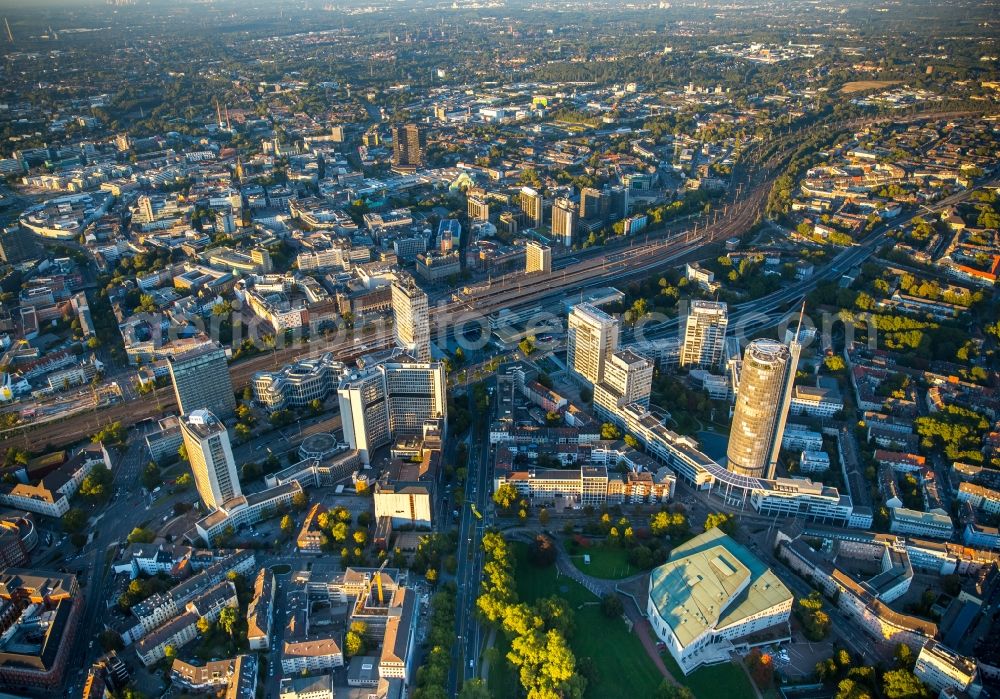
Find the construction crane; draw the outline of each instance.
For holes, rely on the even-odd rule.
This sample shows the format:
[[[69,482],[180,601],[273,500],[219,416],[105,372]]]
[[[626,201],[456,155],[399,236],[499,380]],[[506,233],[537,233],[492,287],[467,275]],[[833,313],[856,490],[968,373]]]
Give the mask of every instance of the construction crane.
[[[382,563],[374,575],[373,579],[377,587],[379,602],[380,606],[384,604],[384,597],[381,574],[388,562],[388,558],[382,562]]]

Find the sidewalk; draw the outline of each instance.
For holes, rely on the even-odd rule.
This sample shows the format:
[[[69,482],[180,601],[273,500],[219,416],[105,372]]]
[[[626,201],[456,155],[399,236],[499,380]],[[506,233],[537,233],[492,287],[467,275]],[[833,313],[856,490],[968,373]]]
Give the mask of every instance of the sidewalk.
[[[650,623],[636,606],[632,599],[623,595],[625,613],[631,622],[633,631],[642,643],[648,655],[663,676],[673,685],[682,686],[673,676],[664,663],[657,646],[658,639],[655,635]],[[579,570],[569,559],[560,542],[556,541],[558,553],[557,566],[561,573],[579,583],[598,597],[602,597],[608,594],[617,595],[616,587],[644,577],[648,573],[641,573],[621,580],[608,580],[591,577]]]

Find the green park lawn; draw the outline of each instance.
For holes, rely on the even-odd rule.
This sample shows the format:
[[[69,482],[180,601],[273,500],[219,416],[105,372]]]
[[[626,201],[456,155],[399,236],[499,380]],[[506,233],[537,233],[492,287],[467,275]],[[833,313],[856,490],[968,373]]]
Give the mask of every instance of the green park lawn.
[[[704,667],[685,677],[676,662],[669,653],[663,652],[661,656],[667,668],[678,681],[690,688],[697,699],[735,699],[741,697],[754,697],[755,693],[750,680],[739,666],[732,662]]]
[[[579,570],[592,577],[603,579],[619,579],[629,577],[642,571],[629,564],[626,549],[605,545],[600,545],[587,548],[579,548],[577,554],[570,557],[573,563]],[[589,565],[584,562],[584,555],[590,555]]]
[[[588,683],[585,698],[590,699],[634,699],[653,696],[662,681],[659,671],[649,658],[638,637],[631,633],[621,619],[610,620],[601,613],[598,598],[575,582],[564,577],[557,577],[555,565],[541,569],[533,566],[527,559],[527,546],[521,543],[513,543],[517,558],[515,578],[520,601],[531,603],[542,597],[557,595],[568,600],[575,610],[575,631],[569,641],[579,663],[581,658],[590,657],[597,667],[597,679]],[[490,670],[489,688],[495,699],[513,699],[519,695],[519,687],[516,674],[505,664]],[[509,646],[500,634],[498,638],[496,648],[500,657],[505,655]]]

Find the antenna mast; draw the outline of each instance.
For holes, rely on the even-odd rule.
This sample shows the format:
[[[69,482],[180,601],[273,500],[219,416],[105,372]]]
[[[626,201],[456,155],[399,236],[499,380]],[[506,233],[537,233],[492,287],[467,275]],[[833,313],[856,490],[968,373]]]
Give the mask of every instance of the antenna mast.
[[[801,344],[800,339],[800,334],[807,300],[803,299],[797,326],[795,336],[793,341],[797,344]]]

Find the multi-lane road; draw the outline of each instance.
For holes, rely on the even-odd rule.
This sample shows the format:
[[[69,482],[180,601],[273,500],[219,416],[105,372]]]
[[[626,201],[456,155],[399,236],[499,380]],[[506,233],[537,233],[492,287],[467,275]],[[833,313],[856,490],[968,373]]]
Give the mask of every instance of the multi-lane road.
[[[819,285],[836,279],[852,268],[862,264],[870,257],[889,239],[888,231],[908,224],[917,217],[939,212],[968,198],[973,190],[966,190],[952,195],[903,217],[898,218],[881,225],[855,246],[844,249],[807,279],[793,283],[765,297],[732,305],[729,316],[729,328],[739,336],[746,336],[748,332],[771,326],[783,319],[789,306],[798,303],[811,291]],[[632,338],[655,339],[671,335],[678,331],[680,318],[674,318],[655,325],[640,325],[632,334]],[[994,179],[981,185],[991,187],[1000,183],[1000,179]]]
[[[458,590],[456,604],[456,643],[452,649],[452,661],[449,676],[449,696],[456,696],[461,683],[477,676],[482,639],[482,628],[476,612],[476,600],[479,594],[483,560],[481,541],[490,519],[492,508],[488,507],[491,469],[488,433],[489,414],[471,429],[469,440],[470,445],[465,497],[465,504],[462,509],[459,522],[457,582]],[[496,389],[491,388],[491,405]]]

